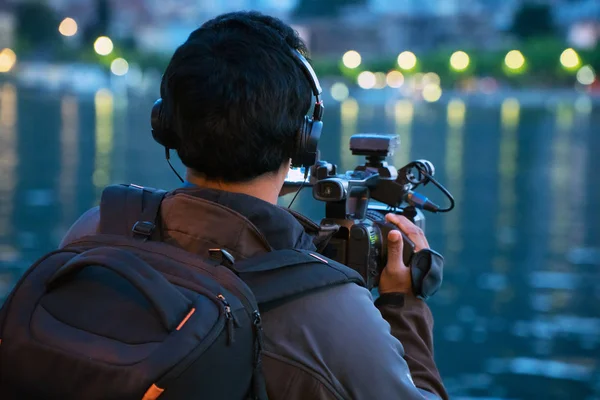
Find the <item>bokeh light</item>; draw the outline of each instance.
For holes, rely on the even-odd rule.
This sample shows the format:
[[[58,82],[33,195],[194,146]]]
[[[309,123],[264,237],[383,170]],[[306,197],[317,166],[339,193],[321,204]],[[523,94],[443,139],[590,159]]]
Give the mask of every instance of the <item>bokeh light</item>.
[[[10,71],[14,66],[17,60],[17,56],[13,50],[9,48],[4,48],[0,53],[0,73],[5,73]]]
[[[341,102],[345,100],[349,97],[349,91],[348,86],[341,82],[337,82],[332,85],[331,90],[331,95],[334,100]]]
[[[522,53],[518,50],[510,50],[505,57],[505,64],[508,68],[513,70],[517,70],[523,67],[525,63],[525,59]]]
[[[439,86],[441,84],[441,80],[439,75],[433,72],[429,72],[429,73],[424,74],[422,78],[422,83],[423,85],[432,84]]]
[[[579,56],[575,50],[571,48],[567,48],[569,49],[564,50],[561,55],[560,57],[560,61],[563,67],[567,69],[573,69],[577,68],[580,64],[580,60]]]
[[[438,101],[441,97],[442,93],[442,90],[440,86],[436,84],[430,83],[424,86],[422,94],[424,100],[428,102],[434,102]]]
[[[99,36],[94,43],[94,48],[97,54],[102,55],[107,55],[111,53],[113,51],[114,47],[113,43],[111,39],[105,36]]]
[[[117,76],[121,76],[126,75],[129,69],[129,65],[127,61],[125,59],[121,58],[117,58],[111,62],[111,72]]]
[[[386,77],[386,81],[388,86],[392,88],[399,88],[403,85],[404,81],[404,75],[399,71],[397,71],[393,70],[388,73]]]
[[[352,69],[356,68],[361,65],[362,60],[361,56],[357,51],[351,50],[346,52],[343,56],[342,60],[344,65],[348,68]]]
[[[359,86],[364,89],[371,89],[375,86],[376,82],[376,79],[375,74],[369,71],[362,71],[358,76],[358,77],[357,81]]]
[[[400,53],[397,59],[397,62],[400,68],[404,70],[411,70],[415,67],[417,62],[417,58],[415,54],[409,51],[405,51],[401,53]]]
[[[60,24],[58,29],[61,34],[68,37],[72,36],[76,34],[78,29],[78,26],[75,20],[71,18],[65,18]]]
[[[596,76],[595,72],[593,69],[590,65],[585,65],[579,69],[576,75],[576,78],[579,83],[583,85],[590,85],[595,82]]]
[[[470,63],[470,59],[467,53],[463,51],[457,51],[452,54],[452,55],[450,59],[450,64],[452,69],[456,71],[463,71],[467,69]]]
[[[377,89],[382,89],[386,87],[386,74],[382,72],[377,72],[373,75],[375,75],[375,83],[374,88]]]

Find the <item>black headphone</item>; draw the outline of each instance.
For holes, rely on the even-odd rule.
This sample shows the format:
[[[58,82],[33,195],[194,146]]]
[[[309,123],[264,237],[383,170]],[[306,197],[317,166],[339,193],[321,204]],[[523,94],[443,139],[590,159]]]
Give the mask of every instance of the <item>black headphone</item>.
[[[305,116],[302,124],[296,135],[294,148],[292,156],[292,166],[308,168],[316,163],[318,153],[317,149],[323,126],[322,119],[324,108],[323,102],[319,97],[322,92],[318,79],[312,67],[303,55],[293,48],[292,53],[293,57],[302,70],[307,79],[310,84],[313,94],[316,100],[312,114],[312,116]],[[166,148],[167,158],[168,158],[169,149],[173,149],[177,150],[179,146],[179,140],[177,135],[171,127],[171,116],[169,112],[163,105],[162,97],[154,103],[151,114],[151,119],[152,133],[154,140]]]

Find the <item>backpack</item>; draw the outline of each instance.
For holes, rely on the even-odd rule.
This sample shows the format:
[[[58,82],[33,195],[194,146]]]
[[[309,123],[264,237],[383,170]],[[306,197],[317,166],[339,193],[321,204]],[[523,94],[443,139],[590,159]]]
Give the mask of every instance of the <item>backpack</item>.
[[[348,268],[313,252],[293,249],[269,252],[237,263],[225,249],[213,249],[210,256],[201,257],[160,241],[160,205],[166,191],[132,185],[114,185],[106,188],[102,193],[100,233],[86,237],[44,256],[28,269],[14,288],[0,311],[0,399],[17,399],[154,400],[191,399],[267,399],[261,364],[262,336],[261,313],[311,291],[351,282],[365,286],[360,274]]]

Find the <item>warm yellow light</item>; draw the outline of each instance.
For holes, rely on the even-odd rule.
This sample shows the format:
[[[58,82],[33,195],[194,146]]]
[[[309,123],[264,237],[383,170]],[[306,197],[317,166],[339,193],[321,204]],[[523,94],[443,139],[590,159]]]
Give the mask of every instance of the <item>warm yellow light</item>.
[[[414,115],[414,107],[411,101],[404,99],[402,100],[398,100],[395,105],[395,116],[397,123],[404,125],[408,125],[412,122]]]
[[[58,29],[61,34],[68,37],[76,34],[78,29],[78,26],[75,20],[71,18],[65,18],[60,24]]]
[[[518,100],[514,98],[508,98],[503,101],[501,108],[501,121],[503,126],[514,127],[518,125],[520,113],[520,104]]]
[[[470,63],[470,59],[467,53],[463,51],[457,51],[452,54],[450,61],[451,68],[457,71],[463,71],[467,69]]]
[[[465,103],[459,99],[453,99],[448,103],[447,114],[447,120],[448,124],[452,127],[460,127],[464,125],[466,109]]]
[[[375,75],[375,83],[374,88],[377,89],[381,89],[385,88],[386,84],[386,74],[382,72],[377,72],[373,75]]]
[[[341,102],[345,100],[349,97],[349,90],[347,86],[343,83],[341,82],[337,82],[332,85],[331,90],[331,95],[334,100]]]
[[[575,50],[571,48],[567,48],[569,49],[564,50],[561,55],[560,57],[560,61],[564,68],[571,69],[577,68],[580,64],[580,60],[579,56]]]
[[[358,84],[361,88],[366,89],[371,89],[375,86],[376,82],[376,78],[375,74],[369,71],[362,71],[358,76]]]
[[[508,68],[515,70],[522,68],[525,62],[525,59],[522,53],[518,50],[512,50],[507,53],[507,54],[505,58],[505,63]]]
[[[585,85],[590,85],[595,82],[596,76],[595,72],[593,69],[590,65],[585,65],[579,69],[576,75],[577,80],[580,84]]]
[[[442,92],[441,86],[434,84],[431,83],[424,86],[422,95],[424,100],[428,102],[434,102],[438,101],[441,98]]]
[[[401,53],[400,53],[397,59],[397,62],[400,68],[404,70],[411,70],[415,67],[417,62],[417,58],[414,53],[413,53],[409,51],[405,51]]]
[[[398,88],[402,86],[404,82],[404,75],[399,71],[397,71],[393,70],[395,71],[390,71],[387,75],[386,79],[387,85],[391,87],[392,88]]]
[[[343,56],[342,60],[344,65],[348,68],[352,69],[357,67],[361,64],[362,60],[361,56],[357,51],[351,50],[346,52]]]
[[[100,55],[106,55],[110,54],[113,50],[114,46],[112,40],[106,36],[102,36],[97,38],[94,44],[94,48],[96,52]]]
[[[126,75],[129,69],[129,65],[127,61],[125,59],[121,58],[117,58],[111,62],[111,72],[117,76],[121,76]]]
[[[441,84],[441,80],[438,74],[437,74],[433,72],[430,72],[423,75],[422,82],[423,85],[432,84],[439,86]]]
[[[352,98],[348,98],[342,102],[341,107],[341,117],[343,121],[351,120],[357,118],[359,110],[359,106],[357,101]]]
[[[9,72],[13,67],[17,61],[17,57],[15,53],[12,49],[8,48],[4,48],[0,53],[0,73]]]

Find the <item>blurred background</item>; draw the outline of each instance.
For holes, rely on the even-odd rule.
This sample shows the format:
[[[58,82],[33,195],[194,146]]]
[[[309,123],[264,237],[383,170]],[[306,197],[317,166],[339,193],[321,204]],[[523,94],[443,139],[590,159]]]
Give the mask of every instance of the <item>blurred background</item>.
[[[412,160],[424,158],[436,164],[437,177],[456,197],[456,208],[448,214],[426,215],[429,244],[446,257],[445,283],[430,303],[435,316],[435,356],[452,399],[600,399],[600,178],[600,81],[600,0],[80,0],[16,1],[0,0],[0,304],[30,263],[55,248],[66,231],[81,213],[98,203],[102,188],[109,183],[130,183],[172,189],[179,184],[150,135],[150,108],[159,93],[160,76],[173,52],[200,23],[222,12],[253,9],[274,15],[292,24],[307,42],[325,93],[325,130],[320,146],[323,158],[348,170],[365,161],[349,154],[349,136],[359,132],[397,133],[403,143],[389,162],[399,168]],[[314,201],[309,189],[301,193],[295,207],[317,221],[324,216],[324,204]],[[425,192],[435,201],[444,202],[435,192]]]

